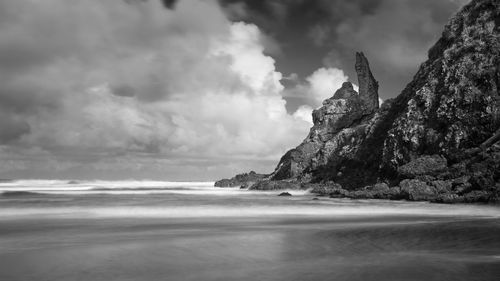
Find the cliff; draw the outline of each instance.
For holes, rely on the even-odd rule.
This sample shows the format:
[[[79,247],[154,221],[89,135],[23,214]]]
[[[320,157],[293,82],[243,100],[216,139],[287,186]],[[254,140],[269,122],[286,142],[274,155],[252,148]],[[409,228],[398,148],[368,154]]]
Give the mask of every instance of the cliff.
[[[371,125],[378,108],[378,82],[374,79],[365,56],[361,53],[356,53],[356,71],[358,76],[359,94],[353,89],[353,85],[349,82],[345,82],[335,93],[332,97],[324,101],[322,107],[313,111],[312,115],[314,124],[305,140],[300,145],[286,153],[281,159],[275,171],[271,176],[272,180],[295,179],[305,182],[322,180],[317,176],[317,171],[341,159],[350,159],[355,156],[358,149],[370,131]],[[329,168],[330,172],[336,168]]]
[[[356,53],[356,71],[358,76],[359,92],[354,91],[352,84],[347,82],[328,99],[323,102],[323,106],[313,112],[314,124],[305,140],[301,144],[284,155],[268,180],[273,181],[300,183],[305,188],[312,183],[321,183],[326,186],[321,193],[359,198],[384,198],[454,202],[498,201],[500,189],[500,34],[500,2],[495,0],[474,0],[454,16],[446,26],[441,37],[428,53],[428,60],[422,64],[413,79],[395,99],[387,101],[379,108],[378,101],[378,84],[370,70],[368,61],[362,53]]]

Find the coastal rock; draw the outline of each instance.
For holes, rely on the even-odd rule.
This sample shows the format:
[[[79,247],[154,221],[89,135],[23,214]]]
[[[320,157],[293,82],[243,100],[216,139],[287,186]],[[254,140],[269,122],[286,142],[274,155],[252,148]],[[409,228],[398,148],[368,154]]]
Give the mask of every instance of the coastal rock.
[[[222,179],[220,180],[215,182],[214,186],[217,187],[240,187],[245,186],[245,188],[247,188],[256,182],[261,180],[267,177],[267,175],[263,174],[259,174],[253,171],[252,171],[248,173],[239,174],[232,178],[228,179]]]
[[[358,94],[354,89],[352,83],[348,82],[344,82],[341,88],[337,90],[333,96],[333,99],[355,99]]]
[[[396,99],[392,108],[391,125],[384,140],[382,149],[381,170],[385,177],[390,177],[390,173],[420,155],[438,154],[455,162],[463,161],[462,155],[468,158],[471,151],[481,151],[494,142],[495,138],[488,142],[496,133],[500,125],[499,69],[500,67],[499,2],[491,0],[475,0],[468,4],[455,16],[450,21],[443,32],[442,36],[429,52],[429,59],[421,66],[414,79]],[[472,166],[465,167],[470,174]]]
[[[445,158],[438,155],[425,155],[417,158],[403,165],[398,168],[398,172],[402,177],[409,178],[414,178],[418,176],[434,176],[439,174],[447,169],[447,161]]]
[[[256,181],[246,181],[248,182],[244,182],[240,187],[240,189],[248,189],[256,183],[258,182]]]
[[[407,179],[400,182],[401,196],[405,199],[413,201],[431,201],[437,199],[437,192],[435,188],[426,184],[426,183],[416,179]]]
[[[454,203],[463,203],[464,201],[464,197],[457,194],[451,193],[447,193],[443,194],[439,194],[434,201],[434,202],[439,203],[453,204]]]
[[[279,196],[283,196],[288,197],[286,196],[291,196],[293,195],[288,192],[283,192],[278,195]]]
[[[308,135],[300,145],[283,155],[273,173],[269,175],[269,180],[281,182],[321,183],[334,182],[341,185],[348,193],[335,191],[337,196],[344,196],[372,198],[390,196],[383,191],[365,187],[384,182],[398,188],[390,188],[393,198],[451,203],[458,202],[498,202],[500,188],[500,0],[473,0],[462,8],[446,25],[441,37],[429,51],[427,61],[421,64],[413,79],[397,97],[385,102],[379,109],[378,100],[378,84],[370,70],[368,61],[362,53],[356,53],[356,69],[360,93],[354,91],[352,84],[347,82],[317,109],[313,111],[313,125]],[[328,194],[318,189],[320,194]]]
[[[485,203],[490,201],[490,197],[493,195],[489,192],[484,190],[474,190],[470,192],[463,195],[464,201],[465,202],[470,203],[474,203],[478,202]]]
[[[346,196],[354,199],[389,199],[393,200],[396,199],[400,199],[401,195],[400,194],[400,187],[390,187],[385,183],[378,183],[373,186],[368,186],[364,188],[359,190],[352,191]]]
[[[278,181],[264,180],[256,183],[249,188],[251,190],[293,190],[300,189],[300,184],[296,182],[288,181]]]
[[[370,69],[369,64],[367,59],[362,52],[356,52],[356,60],[355,67],[358,79],[359,91],[359,97],[362,102],[363,115],[368,115],[374,113],[379,107],[378,83],[375,79]]]
[[[344,189],[343,189],[341,185],[334,183],[328,183],[324,184],[312,184],[305,187],[310,188],[310,192],[322,196],[328,196],[333,194],[334,195],[345,196],[350,192]]]
[[[432,186],[436,189],[436,192],[440,194],[445,193],[450,193],[452,190],[453,185],[451,181],[447,180],[436,180],[434,181],[433,181],[429,184]]]
[[[314,124],[305,140],[300,145],[286,153],[281,159],[275,170],[271,175],[271,180],[296,179],[302,181],[310,181],[316,177],[319,169],[336,164],[332,162],[332,156],[339,160],[354,156],[359,146],[370,132],[371,120],[378,108],[378,84],[371,73],[367,59],[361,52],[356,54],[356,67],[360,89],[359,95],[354,89],[350,82],[343,83],[342,87],[336,91],[332,97],[324,101],[322,107],[313,111],[312,115]],[[333,169],[328,168],[327,174]]]

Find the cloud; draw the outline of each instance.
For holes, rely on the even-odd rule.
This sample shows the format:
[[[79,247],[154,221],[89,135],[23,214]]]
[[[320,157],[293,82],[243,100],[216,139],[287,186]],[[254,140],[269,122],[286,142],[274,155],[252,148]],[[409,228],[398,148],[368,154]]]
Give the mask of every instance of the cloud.
[[[17,116],[16,115],[8,114],[0,112],[0,144],[6,144],[15,141],[19,140],[24,134],[29,134],[31,129],[28,123]]]
[[[320,66],[343,69],[348,76],[354,76],[354,55],[356,51],[363,51],[368,58],[375,76],[380,83],[380,93],[385,98],[393,97],[399,94],[406,84],[410,82],[418,67],[425,60],[429,47],[436,42],[448,20],[468,0],[422,0],[418,1],[406,0],[306,0],[272,0],[264,1],[242,0],[218,0],[224,3],[239,4],[245,8],[244,20],[250,20],[273,35],[282,46],[284,56],[276,57],[278,68],[286,73],[294,72],[303,78]],[[284,8],[283,17],[275,19],[272,5],[280,5]]]
[[[305,121],[312,125],[313,123],[312,114],[313,108],[307,105],[302,105],[294,112],[293,116],[298,119]]]
[[[320,68],[307,77],[306,79],[310,86],[310,93],[315,100],[317,104],[321,104],[323,100],[332,97],[336,90],[340,88],[344,82],[348,81],[348,77],[344,74],[343,70],[336,68]]]
[[[287,113],[282,95],[281,73],[276,70],[274,59],[266,54],[265,34],[254,24],[229,21],[217,3],[198,0],[177,1],[170,9],[164,9],[159,1],[78,1],[48,0],[43,2],[31,1],[15,1],[2,4],[0,34],[0,107],[4,109],[0,137],[1,176],[34,177],[38,176],[109,177],[122,175],[177,179],[195,177],[204,179],[230,175],[234,169],[269,171],[284,151],[300,142],[309,128],[308,122]]]
[[[330,27],[325,25],[315,25],[310,29],[308,34],[309,36],[313,41],[313,43],[317,46],[324,46],[326,42],[328,39],[330,31]]]
[[[299,78],[298,74],[296,73],[291,73],[291,74],[287,76],[283,76],[282,79],[282,80],[286,80],[294,82],[297,82]]]
[[[110,89],[112,93],[113,94],[117,96],[128,97],[133,97],[136,95],[136,91],[133,87],[123,84],[122,85],[114,86]]]
[[[445,23],[452,14],[461,6],[463,1],[453,1],[443,0],[439,1],[381,0],[371,8],[371,12],[355,16],[346,17],[336,24],[329,37],[336,40],[332,43],[331,51],[323,60],[327,66],[345,67],[352,62],[344,58],[355,50],[362,50],[368,58],[375,76],[380,82],[380,92],[382,96],[387,98],[397,96],[405,85],[410,82],[419,65],[425,61],[427,56],[427,51],[438,39]]]

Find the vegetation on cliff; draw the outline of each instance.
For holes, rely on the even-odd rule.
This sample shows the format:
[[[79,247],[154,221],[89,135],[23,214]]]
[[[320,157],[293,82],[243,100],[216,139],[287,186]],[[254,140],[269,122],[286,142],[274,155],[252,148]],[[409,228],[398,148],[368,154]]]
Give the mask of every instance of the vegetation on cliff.
[[[396,99],[386,101],[379,109],[378,100],[378,84],[370,70],[368,61],[361,52],[356,54],[356,71],[358,75],[359,93],[354,90],[352,84],[347,82],[328,99],[323,102],[323,106],[313,112],[314,125],[305,140],[298,146],[285,154],[272,174],[258,182],[256,186],[298,186],[305,188],[318,184],[312,188],[320,193],[353,198],[376,198],[422,200],[451,203],[456,202],[495,202],[500,196],[500,9],[500,2],[495,0],[474,0],[454,16],[446,26],[440,39],[429,51],[427,61],[422,64],[413,79]]]

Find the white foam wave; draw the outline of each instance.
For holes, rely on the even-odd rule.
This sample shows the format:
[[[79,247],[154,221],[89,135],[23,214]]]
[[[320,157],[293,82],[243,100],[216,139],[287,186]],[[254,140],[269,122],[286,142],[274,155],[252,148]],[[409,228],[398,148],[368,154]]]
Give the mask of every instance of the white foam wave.
[[[143,217],[154,218],[193,218],[216,217],[254,217],[287,216],[299,217],[304,216],[327,217],[334,218],[338,217],[361,216],[371,217],[384,216],[436,216],[443,217],[479,217],[500,218],[500,209],[496,207],[483,206],[422,204],[407,202],[396,204],[367,204],[350,202],[346,204],[338,204],[306,205],[302,204],[294,205],[263,205],[247,206],[213,205],[191,206],[157,206],[153,207],[143,206],[127,206],[105,207],[99,206],[75,207],[9,208],[0,208],[0,219],[19,218],[37,218],[41,216],[63,218],[87,217],[94,218],[139,218]]]
[[[181,188],[187,190],[191,189],[195,190],[204,189],[213,189],[213,182],[179,182],[157,181],[75,181],[53,180],[18,180],[10,182],[0,182],[0,192],[9,191],[21,191],[56,194],[85,194],[108,193],[116,194],[119,193],[129,194],[140,193],[150,193],[163,190],[173,190]]]

